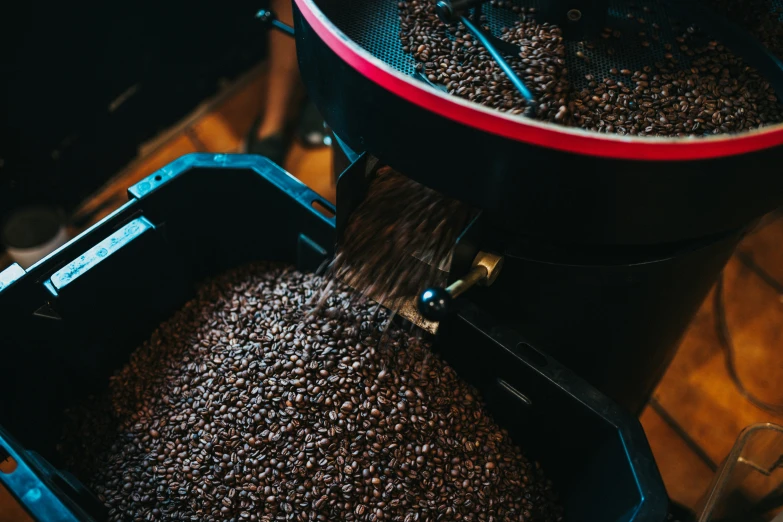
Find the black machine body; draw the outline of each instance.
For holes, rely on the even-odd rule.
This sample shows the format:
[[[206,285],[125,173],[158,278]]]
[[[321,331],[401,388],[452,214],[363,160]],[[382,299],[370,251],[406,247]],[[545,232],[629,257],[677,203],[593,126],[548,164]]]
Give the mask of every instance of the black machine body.
[[[637,247],[619,247],[564,245],[510,232],[499,224],[491,212],[485,210],[465,228],[455,246],[449,277],[450,284],[468,274],[477,255],[484,250],[503,255],[504,264],[493,284],[486,287],[476,286],[454,301],[454,312],[458,311],[460,300],[472,303],[546,352],[631,411],[640,413],[676,351],[682,335],[743,234],[744,228],[707,238],[668,245]],[[379,160],[362,153],[339,177],[337,189],[337,241],[352,212],[361,201]],[[449,296],[436,292],[427,298],[429,306],[439,312],[452,301]],[[346,165],[346,153],[356,158],[355,153],[344,146],[335,148],[336,170]]]

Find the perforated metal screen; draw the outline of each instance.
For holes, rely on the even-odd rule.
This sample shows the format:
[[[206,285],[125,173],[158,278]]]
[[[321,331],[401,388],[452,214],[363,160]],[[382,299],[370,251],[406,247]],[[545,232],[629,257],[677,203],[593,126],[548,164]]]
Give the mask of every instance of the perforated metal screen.
[[[690,21],[678,21],[671,18],[664,3],[659,0],[616,0],[611,2],[607,26],[620,31],[621,38],[598,38],[589,42],[569,42],[567,46],[567,61],[571,85],[579,89],[586,84],[585,75],[590,74],[598,79],[609,78],[623,80],[622,76],[610,73],[612,69],[640,70],[644,66],[664,61],[664,53],[671,52],[681,67],[690,67],[689,58],[681,52],[674,38],[681,35]],[[399,39],[400,25],[398,15],[397,0],[319,0],[318,5],[330,19],[348,36],[375,56],[399,71],[409,75],[414,73],[415,60],[412,56],[404,53]],[[497,8],[485,3],[484,9],[492,33],[499,36],[501,29],[512,25],[519,15],[506,8]],[[512,0],[514,5],[539,8],[539,2],[532,0]],[[783,9],[783,0],[772,0],[773,9]],[[579,51],[587,57],[588,62],[576,56]],[[666,43],[672,44],[671,51],[664,48]]]

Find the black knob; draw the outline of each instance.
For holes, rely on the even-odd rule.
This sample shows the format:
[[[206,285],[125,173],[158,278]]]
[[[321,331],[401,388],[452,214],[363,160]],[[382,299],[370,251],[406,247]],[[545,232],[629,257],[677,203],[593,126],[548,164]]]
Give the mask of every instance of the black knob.
[[[444,319],[448,316],[452,298],[450,294],[443,288],[430,288],[421,293],[417,302],[417,307],[420,314],[426,319],[432,321],[440,321]]]
[[[440,0],[435,7],[435,11],[442,22],[450,24],[456,22],[460,19],[463,13],[469,10],[480,6],[489,0]]]
[[[275,19],[274,15],[271,11],[267,10],[261,10],[256,13],[256,18],[262,22],[265,23],[270,22],[270,21]]]
[[[436,13],[442,22],[449,24],[455,22],[457,18],[456,14],[454,10],[450,1],[446,0],[442,0],[437,3],[435,9]]]

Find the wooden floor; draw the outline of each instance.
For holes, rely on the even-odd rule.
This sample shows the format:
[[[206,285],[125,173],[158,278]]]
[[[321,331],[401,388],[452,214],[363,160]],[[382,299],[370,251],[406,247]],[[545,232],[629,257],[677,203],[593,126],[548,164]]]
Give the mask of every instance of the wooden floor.
[[[716,467],[729,451],[739,432],[750,424],[769,421],[783,424],[783,418],[753,404],[732,381],[727,370],[725,352],[718,336],[713,290],[692,323],[679,351],[641,418],[671,497],[685,506],[695,507],[708,486]],[[766,402],[783,403],[783,295],[758,274],[766,272],[771,278],[783,282],[783,219],[772,219],[747,238],[724,272],[723,297],[725,317],[733,341],[736,371],[748,392]],[[234,152],[260,108],[265,84],[265,73],[260,67],[216,98],[205,104],[187,121],[144,149],[144,155],[113,179],[79,211],[90,222],[95,222],[125,201],[127,187],[182,155],[191,152]],[[306,149],[295,143],[285,163],[287,169],[330,201],[336,199],[330,173],[331,152],[328,148]]]

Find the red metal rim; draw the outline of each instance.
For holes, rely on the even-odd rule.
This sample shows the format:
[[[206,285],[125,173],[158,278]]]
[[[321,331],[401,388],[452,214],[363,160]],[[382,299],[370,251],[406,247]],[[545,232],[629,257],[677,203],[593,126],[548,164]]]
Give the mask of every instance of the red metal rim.
[[[722,135],[713,137],[676,139],[672,138],[648,138],[615,136],[562,127],[533,120],[515,117],[421,86],[419,82],[400,74],[353,42],[322,13],[313,0],[294,0],[304,18],[326,45],[342,59],[365,77],[398,96],[425,109],[464,125],[513,140],[572,153],[618,159],[665,161],[701,160],[755,152],[783,144],[783,123],[735,136]]]

